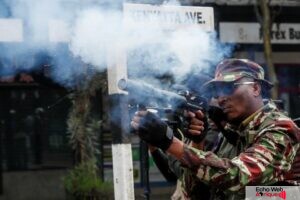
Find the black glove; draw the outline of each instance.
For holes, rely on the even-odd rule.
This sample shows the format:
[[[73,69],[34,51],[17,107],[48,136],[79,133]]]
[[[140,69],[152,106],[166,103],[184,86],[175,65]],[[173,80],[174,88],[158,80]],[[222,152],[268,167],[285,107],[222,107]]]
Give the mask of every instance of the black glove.
[[[139,124],[138,131],[139,137],[143,140],[150,144],[159,148],[163,150],[167,150],[171,144],[173,139],[173,131],[172,129],[168,127],[168,125],[157,116],[151,112],[147,112],[147,113],[141,120]]]

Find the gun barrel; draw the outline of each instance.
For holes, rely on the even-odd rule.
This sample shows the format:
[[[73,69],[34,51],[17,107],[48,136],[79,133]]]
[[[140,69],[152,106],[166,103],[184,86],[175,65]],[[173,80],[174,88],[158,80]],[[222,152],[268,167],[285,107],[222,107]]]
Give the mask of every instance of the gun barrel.
[[[164,102],[169,102],[173,105],[174,104],[178,106],[178,105],[182,105],[187,103],[187,102],[186,98],[182,96],[172,92],[155,88],[151,85],[146,83],[128,79],[120,79],[118,83],[118,87],[122,90],[124,90],[130,93],[131,94],[137,95],[144,98],[154,98]]]

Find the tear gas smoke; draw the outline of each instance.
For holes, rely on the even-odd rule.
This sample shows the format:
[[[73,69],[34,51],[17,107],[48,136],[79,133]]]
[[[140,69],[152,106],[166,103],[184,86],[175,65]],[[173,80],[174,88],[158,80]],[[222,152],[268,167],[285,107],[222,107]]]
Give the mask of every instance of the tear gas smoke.
[[[74,79],[84,72],[83,63],[96,67],[97,70],[102,71],[106,69],[107,48],[111,48],[115,42],[127,49],[129,75],[135,77],[144,78],[148,80],[160,78],[166,75],[170,76],[175,82],[185,80],[188,75],[198,73],[208,73],[214,65],[224,57],[229,56],[231,52],[231,47],[220,44],[217,39],[215,33],[208,33],[203,31],[199,28],[187,28],[170,31],[165,31],[158,23],[151,27],[146,25],[140,29],[133,29],[131,23],[124,25],[122,9],[115,9],[120,7],[121,1],[113,1],[116,5],[112,5],[111,1],[77,1],[57,0],[51,1],[41,0],[4,0],[0,5],[1,17],[19,18],[23,20],[24,41],[19,43],[9,44],[0,43],[1,53],[1,60],[0,75],[17,73],[23,70],[29,71],[34,70],[38,67],[34,56],[39,52],[43,52],[49,55],[52,65],[52,79],[69,88],[74,83]],[[64,20],[68,29],[69,43],[50,43],[48,36],[48,21],[53,19]],[[175,5],[180,3],[173,0],[160,6],[170,5],[168,3]],[[13,61],[17,59],[17,64]]]

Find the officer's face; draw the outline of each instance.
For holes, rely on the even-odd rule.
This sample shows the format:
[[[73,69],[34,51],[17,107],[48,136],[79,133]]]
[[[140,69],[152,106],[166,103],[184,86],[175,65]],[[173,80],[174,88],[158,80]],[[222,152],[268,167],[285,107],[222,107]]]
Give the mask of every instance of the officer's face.
[[[248,78],[243,78],[237,81],[229,83],[219,83],[216,85],[215,96],[218,100],[219,105],[223,110],[226,115],[229,122],[235,123],[239,123],[255,112],[257,107],[255,99],[261,93],[258,90],[258,83]]]

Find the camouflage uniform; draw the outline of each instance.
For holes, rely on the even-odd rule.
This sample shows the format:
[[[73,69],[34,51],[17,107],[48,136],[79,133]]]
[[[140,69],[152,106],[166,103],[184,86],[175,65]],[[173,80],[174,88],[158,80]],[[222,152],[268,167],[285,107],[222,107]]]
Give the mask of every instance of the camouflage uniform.
[[[182,181],[183,191],[186,199],[198,199],[201,194],[196,196],[191,193],[199,180],[200,180],[211,186],[212,199],[245,199],[245,186],[249,185],[272,185],[277,184],[282,185],[286,183],[296,154],[299,147],[300,135],[300,131],[293,121],[277,109],[274,103],[268,102],[265,106],[254,113],[242,122],[237,128],[228,123],[224,128],[227,134],[234,137],[228,138],[224,137],[221,144],[216,152],[199,150],[185,145],[183,156],[181,162],[186,167]],[[261,82],[262,86],[268,89],[271,87],[271,83],[263,79],[264,75],[263,69],[257,64],[247,60],[238,59],[234,60],[229,59],[217,66],[216,74],[214,79],[208,83],[208,89],[213,90],[213,82],[231,82],[243,77],[251,77]],[[231,138],[235,138],[234,142]]]
[[[285,176],[291,168],[292,163],[299,147],[299,128],[287,117],[277,110],[274,104],[268,103],[263,109],[257,112],[245,120],[239,128],[228,125],[224,128],[232,133],[238,134],[238,140],[236,146],[229,144],[225,137],[220,148],[216,153],[202,151],[186,146],[184,152],[182,163],[190,169],[185,171],[185,184],[186,188],[191,188],[195,177],[217,188],[215,194],[215,199],[221,198],[230,199],[239,199],[244,198],[244,187],[247,185],[271,185],[285,180]],[[190,194],[186,193],[187,200]]]
[[[167,170],[175,174],[178,178],[176,185],[176,189],[172,195],[170,200],[184,200],[186,197],[186,193],[187,192],[183,193],[182,186],[182,176],[185,169],[181,166],[179,161],[172,156],[168,154],[168,168]],[[193,199],[209,199],[211,194],[206,191],[209,191],[210,187],[198,179],[193,179],[193,184],[189,189],[188,194],[189,192],[189,196],[193,196]],[[213,130],[209,130],[207,135],[205,136],[209,136],[209,138],[205,138],[205,144],[204,149],[211,148],[214,139],[215,140],[218,136],[218,132],[217,132]],[[191,142],[188,138],[183,138],[181,139],[185,141],[184,143],[189,146],[191,146]],[[159,167],[162,163],[156,161],[157,166]],[[165,176],[166,179],[166,177],[163,172],[164,177]]]

